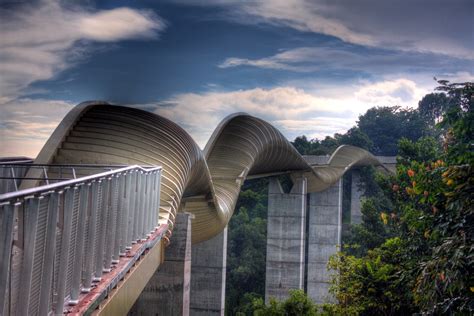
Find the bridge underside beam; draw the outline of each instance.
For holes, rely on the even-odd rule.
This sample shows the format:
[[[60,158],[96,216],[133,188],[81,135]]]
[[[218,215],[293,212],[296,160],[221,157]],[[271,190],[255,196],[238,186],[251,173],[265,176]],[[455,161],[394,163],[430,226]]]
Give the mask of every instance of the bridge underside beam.
[[[152,276],[162,262],[164,255],[164,241],[161,241],[151,249],[143,259],[139,261],[137,265],[130,271],[130,275],[125,278],[124,282],[118,285],[109,295],[108,299],[103,302],[93,314],[96,315],[121,315],[128,313]]]
[[[153,275],[146,286],[128,315],[164,315],[168,316],[189,315],[190,297],[191,247],[191,219],[192,215],[188,213],[178,213],[175,222],[174,230],[170,245],[166,249],[165,261]]]

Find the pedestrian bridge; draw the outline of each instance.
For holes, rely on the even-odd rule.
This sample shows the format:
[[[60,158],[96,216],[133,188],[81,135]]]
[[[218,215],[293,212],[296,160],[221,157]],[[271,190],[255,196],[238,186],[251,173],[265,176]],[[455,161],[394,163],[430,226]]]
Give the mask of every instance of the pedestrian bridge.
[[[243,113],[234,114],[224,119],[214,132],[203,151],[179,125],[160,116],[137,109],[111,105],[101,102],[87,102],[74,107],[56,129],[34,161],[8,162],[1,163],[0,207],[0,313],[16,315],[79,314],[124,314],[129,311],[159,266],[166,259],[178,221],[179,214],[189,214],[192,222],[190,234],[186,235],[195,244],[202,244],[223,232],[233,213],[242,184],[246,179],[289,174],[296,184],[303,178],[307,192],[320,192],[332,187],[350,168],[366,165],[382,165],[378,159],[365,150],[350,146],[340,146],[324,164],[309,164],[276,128],[262,120]]]

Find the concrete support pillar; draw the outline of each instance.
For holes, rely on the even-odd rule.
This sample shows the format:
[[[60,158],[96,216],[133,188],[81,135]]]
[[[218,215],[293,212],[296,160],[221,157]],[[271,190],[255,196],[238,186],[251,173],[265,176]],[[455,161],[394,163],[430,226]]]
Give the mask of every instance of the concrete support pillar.
[[[190,304],[190,283],[191,261],[191,215],[186,213],[178,213],[169,246],[165,250],[165,260],[152,277],[130,311],[129,315],[160,315],[167,316],[180,315],[188,316]]]
[[[300,178],[296,180],[290,193],[288,194],[284,193],[279,182],[276,178],[271,178],[269,185],[267,228],[266,284],[265,285],[265,300],[267,303],[272,296],[279,300],[287,298],[289,289],[304,289],[305,240],[306,195],[306,178]]]
[[[364,193],[360,186],[361,183],[359,170],[352,170],[351,173],[351,224],[360,224],[362,221],[361,204],[361,200]]]
[[[342,217],[342,179],[335,184],[323,192],[310,193],[308,240],[307,282],[307,295],[317,303],[322,303],[332,298],[328,295],[330,273],[327,269],[328,258],[337,251],[341,241]]]
[[[214,316],[224,315],[225,303],[226,260],[227,252],[227,226],[220,234],[210,240],[193,245],[192,254],[192,269],[190,303],[190,316],[207,316],[216,315]]]

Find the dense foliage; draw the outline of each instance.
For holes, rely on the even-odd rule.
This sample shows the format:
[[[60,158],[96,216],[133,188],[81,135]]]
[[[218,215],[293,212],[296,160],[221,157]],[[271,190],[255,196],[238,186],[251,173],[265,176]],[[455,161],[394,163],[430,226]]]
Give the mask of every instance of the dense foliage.
[[[279,302],[272,298],[271,298],[268,306],[264,304],[263,299],[255,299],[252,304],[253,315],[258,316],[281,316],[294,315],[317,316],[317,307],[315,303],[310,300],[303,290],[290,290],[289,298],[284,301]]]
[[[440,89],[447,91],[447,99],[456,99],[458,106],[448,106],[439,127],[444,129],[442,147],[434,138],[422,138],[415,142],[405,139],[399,140],[399,154],[396,176],[380,176],[377,181],[383,193],[367,199],[362,209],[364,222],[352,231],[352,245],[331,259],[330,267],[339,270],[339,274],[334,275],[332,290],[339,303],[331,307],[340,314],[371,315],[394,315],[418,313],[429,314],[474,314],[474,247],[473,243],[474,231],[474,147],[474,118],[472,108],[474,87],[471,83],[454,85],[442,81]]]
[[[350,129],[344,134],[335,134],[334,137],[328,136],[322,140],[315,139],[309,140],[304,136],[297,137],[294,141],[293,144],[300,153],[306,155],[320,155],[331,154],[338,146],[346,144],[356,146],[368,150],[377,155],[393,156],[397,154],[397,147],[398,141],[402,138],[406,138],[415,142],[419,137],[430,135],[431,131],[430,127],[434,124],[430,119],[426,119],[418,110],[407,109],[403,109],[398,106],[390,107],[376,107],[369,109],[364,115],[360,115],[356,126]]]
[[[362,206],[363,222],[359,225],[352,225],[349,232],[345,237],[342,251],[330,259],[329,267],[338,271],[333,277],[331,290],[337,302],[316,307],[301,290],[292,292],[289,299],[283,302],[271,301],[267,307],[263,302],[265,277],[266,208],[267,198],[265,179],[245,184],[234,216],[229,225],[227,291],[226,308],[228,315],[372,315],[441,314],[463,315],[474,313],[474,247],[473,243],[474,231],[474,144],[473,83],[451,84],[441,80],[438,92],[426,95],[420,102],[418,110],[407,110],[396,107],[380,107],[371,109],[359,117],[358,124],[343,135],[339,134],[320,140],[309,140],[304,136],[296,138],[293,144],[303,154],[330,154],[340,145],[349,144],[361,147],[380,155],[398,155],[396,174],[390,176],[376,172],[373,167],[364,168],[361,173],[366,195]]]
[[[266,244],[266,235],[267,191],[268,181],[264,179],[260,180],[247,181],[241,191],[236,208],[235,212],[229,224],[228,233],[226,297],[226,309],[228,314],[233,315],[239,312],[245,311],[252,302],[254,298],[260,298],[264,296],[265,288]]]
[[[397,106],[392,107],[381,107],[369,109],[365,114],[359,117],[358,126],[362,132],[366,134],[373,144],[369,151],[377,155],[393,156],[397,154],[397,146],[399,139],[404,138],[415,141],[426,134],[427,129],[427,125],[423,118],[417,110],[407,109],[403,109]]]

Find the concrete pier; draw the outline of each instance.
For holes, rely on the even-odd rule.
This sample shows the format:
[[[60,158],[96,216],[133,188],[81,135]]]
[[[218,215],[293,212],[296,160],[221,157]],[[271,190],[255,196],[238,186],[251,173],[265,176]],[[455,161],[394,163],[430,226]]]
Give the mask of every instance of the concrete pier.
[[[308,248],[307,273],[307,294],[317,303],[323,303],[324,301],[331,300],[328,293],[330,272],[327,271],[327,265],[329,257],[337,251],[341,241],[342,217],[342,179],[325,191],[314,193],[310,193],[309,204]]]
[[[190,316],[223,316],[225,308],[225,293],[226,271],[227,241],[227,226],[220,234],[210,240],[193,245],[192,252],[192,265],[191,269],[192,273],[191,282],[190,307]]]
[[[165,250],[165,260],[160,266],[148,283],[140,296],[130,311],[128,315],[157,315],[170,316],[179,315],[188,316],[190,304],[190,283],[191,261],[191,215],[186,213],[178,213],[176,219],[170,245]]]
[[[351,171],[351,224],[360,224],[362,221],[361,205],[362,203],[361,199],[364,193],[360,187],[361,183],[359,170],[356,169]]]
[[[272,296],[279,300],[287,298],[289,289],[304,289],[305,250],[305,228],[306,206],[306,178],[300,178],[296,180],[290,193],[284,193],[280,184],[277,178],[271,178],[269,184],[267,230],[266,284],[265,285],[265,300],[267,303]]]

